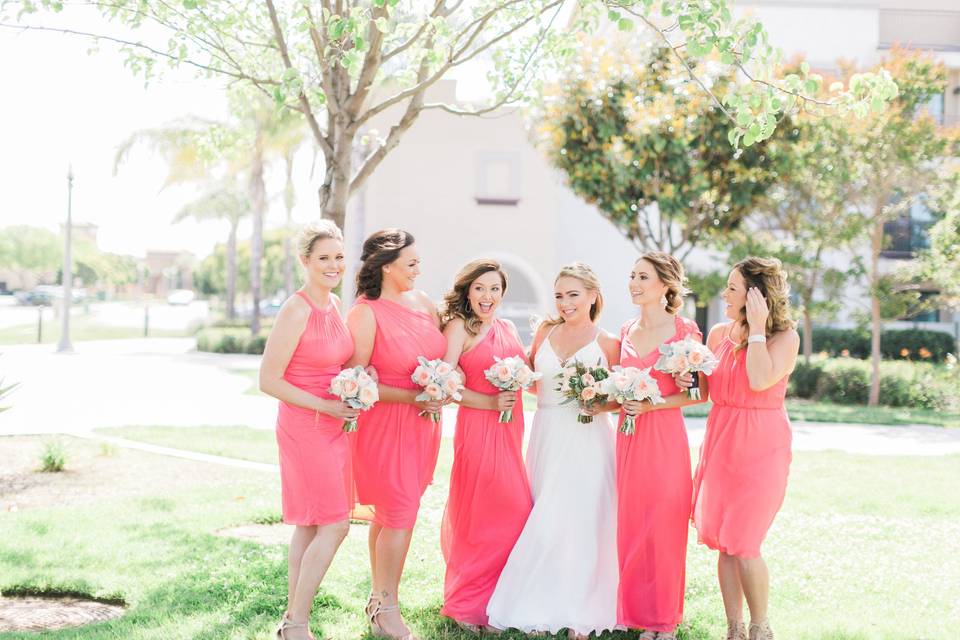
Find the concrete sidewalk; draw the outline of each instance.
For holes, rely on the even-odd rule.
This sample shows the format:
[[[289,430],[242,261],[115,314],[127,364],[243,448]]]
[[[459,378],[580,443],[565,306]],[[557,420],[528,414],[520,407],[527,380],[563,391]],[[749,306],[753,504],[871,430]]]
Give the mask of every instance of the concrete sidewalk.
[[[193,338],[160,338],[150,339],[78,342],[74,354],[56,354],[51,345],[17,345],[0,347],[0,377],[21,384],[8,402],[13,408],[0,414],[0,435],[59,433],[83,435],[98,427],[137,425],[190,426],[207,425],[218,426],[241,425],[263,429],[274,429],[277,401],[267,397],[245,393],[253,383],[242,371],[254,371],[259,367],[260,356],[195,353]],[[878,455],[939,455],[960,454],[960,430],[926,426],[887,426],[794,422],[794,449],[800,451],[840,450],[852,453]],[[687,424],[692,447],[701,444],[705,430],[705,419],[689,418]],[[444,412],[444,436],[452,436],[457,410],[451,407]],[[533,412],[526,412],[527,425],[532,424]]]

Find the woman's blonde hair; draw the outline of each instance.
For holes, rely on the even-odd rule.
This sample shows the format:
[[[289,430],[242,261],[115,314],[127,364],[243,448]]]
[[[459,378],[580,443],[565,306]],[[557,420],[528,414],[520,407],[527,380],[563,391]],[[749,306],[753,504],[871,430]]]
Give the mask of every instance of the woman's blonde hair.
[[[302,228],[299,233],[296,240],[298,254],[306,259],[311,253],[315,244],[318,240],[329,239],[333,239],[343,242],[343,236],[342,232],[336,224],[329,220],[322,220],[309,223]]]
[[[651,251],[642,255],[637,261],[644,260],[652,265],[658,277],[667,287],[665,295],[667,302],[665,308],[670,314],[676,314],[683,307],[683,297],[690,292],[686,287],[686,278],[682,264],[673,256],[667,253],[658,251]]]
[[[467,264],[458,273],[455,278],[453,289],[444,295],[444,304],[441,313],[441,323],[444,328],[453,318],[461,318],[469,335],[476,336],[482,321],[475,314],[472,308],[468,297],[470,288],[475,280],[485,274],[491,272],[496,272],[500,277],[502,285],[502,293],[505,294],[507,289],[507,277],[498,262],[488,259],[478,259]]]
[[[596,323],[600,316],[603,306],[603,298],[598,277],[589,265],[578,261],[563,266],[555,279],[555,283],[563,277],[571,277],[579,280],[587,290],[596,293],[597,299],[591,306],[589,316],[591,321]],[[566,321],[561,317],[548,317],[542,323],[546,326],[553,326],[561,324]]]
[[[749,257],[735,264],[733,268],[743,277],[747,291],[755,286],[766,300],[769,313],[766,323],[765,334],[768,338],[778,332],[794,328],[795,324],[791,317],[789,297],[790,289],[787,276],[779,259],[773,258]],[[746,348],[749,329],[746,317],[746,307],[740,310],[737,322],[741,329],[743,338],[738,348]]]

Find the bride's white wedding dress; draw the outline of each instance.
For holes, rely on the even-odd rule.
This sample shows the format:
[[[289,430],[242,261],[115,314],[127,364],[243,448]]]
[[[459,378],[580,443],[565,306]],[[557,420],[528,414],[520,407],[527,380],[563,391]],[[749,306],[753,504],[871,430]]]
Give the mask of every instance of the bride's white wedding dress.
[[[562,365],[547,336],[535,356],[534,370],[543,373],[538,392],[538,403],[527,453],[526,466],[533,497],[533,509],[505,565],[487,609],[490,626],[556,633],[564,627],[585,634],[616,628],[618,578],[615,463],[615,429],[608,414],[598,414],[590,424],[579,424],[576,404],[560,405],[564,397],[554,389]],[[599,360],[604,368],[609,366],[596,339],[570,357],[592,366]]]

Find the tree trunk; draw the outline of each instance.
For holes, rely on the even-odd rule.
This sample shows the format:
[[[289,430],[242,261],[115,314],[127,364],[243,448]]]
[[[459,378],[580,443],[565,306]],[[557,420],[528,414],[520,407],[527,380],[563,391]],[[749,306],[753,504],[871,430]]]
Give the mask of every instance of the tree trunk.
[[[809,365],[813,352],[813,325],[811,312],[809,310],[809,303],[804,305],[803,318],[803,325],[804,329],[803,336],[803,351],[805,362]]]
[[[286,228],[283,241],[284,261],[284,286],[286,295],[292,295],[295,287],[294,276],[294,260],[291,236],[293,229],[292,209],[295,203],[295,193],[292,176],[293,168],[292,155],[285,158],[286,178],[286,184],[284,194],[284,201],[286,212]]]
[[[237,235],[239,220],[234,218],[230,223],[230,231],[227,242],[226,251],[226,319],[233,320],[236,316],[236,291],[237,269]]]
[[[265,191],[262,140],[262,134],[258,129],[252,163],[249,187],[253,226],[251,245],[250,283],[252,300],[251,331],[252,335],[257,335],[260,329],[261,269],[263,249],[263,230],[266,204]]]
[[[880,382],[880,367],[881,353],[880,348],[881,328],[880,301],[877,289],[880,280],[879,265],[879,259],[883,244],[883,219],[878,209],[874,217],[875,222],[871,236],[870,293],[871,297],[871,384],[868,402],[869,406],[877,406],[879,402]]]

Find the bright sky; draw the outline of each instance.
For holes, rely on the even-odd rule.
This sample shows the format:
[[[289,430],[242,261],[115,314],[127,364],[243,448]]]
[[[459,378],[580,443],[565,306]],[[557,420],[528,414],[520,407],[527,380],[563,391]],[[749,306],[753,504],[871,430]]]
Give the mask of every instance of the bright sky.
[[[114,159],[117,147],[135,131],[160,125],[189,114],[218,118],[225,111],[221,94],[209,81],[194,79],[189,71],[169,75],[145,88],[142,80],[123,67],[123,58],[112,44],[103,42],[98,53],[89,53],[90,40],[47,32],[18,32],[0,28],[0,71],[7,89],[0,106],[0,228],[15,224],[28,224],[57,230],[66,217],[68,165],[74,170],[73,220],[99,225],[99,244],[105,251],[142,256],[149,250],[187,249],[202,258],[227,235],[227,223],[186,221],[175,225],[170,222],[180,208],[198,194],[192,187],[162,187],[167,165],[144,147],[134,151],[114,176]],[[316,181],[309,178],[310,151],[301,154],[297,171],[298,203],[294,218],[303,222],[316,214]],[[281,201],[272,203],[267,226],[280,224],[284,216]],[[97,25],[69,23],[71,27],[95,31]],[[241,227],[242,237],[250,231]]]

